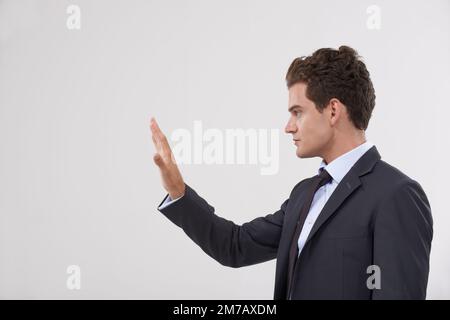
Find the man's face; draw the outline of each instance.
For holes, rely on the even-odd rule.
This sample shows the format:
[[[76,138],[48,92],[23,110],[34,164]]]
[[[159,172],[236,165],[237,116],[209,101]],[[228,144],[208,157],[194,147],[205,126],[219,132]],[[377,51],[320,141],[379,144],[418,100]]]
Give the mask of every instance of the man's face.
[[[296,152],[297,156],[301,158],[309,158],[323,155],[325,150],[329,149],[333,133],[329,119],[330,107],[325,108],[321,114],[313,102],[306,97],[306,84],[302,83],[298,83],[291,86],[289,90],[289,100],[288,111],[290,108],[290,117],[285,129],[285,133],[291,133],[297,147]]]

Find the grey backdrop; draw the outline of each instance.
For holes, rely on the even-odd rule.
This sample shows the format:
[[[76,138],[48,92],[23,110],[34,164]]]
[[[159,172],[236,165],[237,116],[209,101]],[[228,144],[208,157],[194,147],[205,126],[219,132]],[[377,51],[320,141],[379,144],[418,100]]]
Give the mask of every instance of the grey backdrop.
[[[384,159],[421,183],[430,200],[435,224],[428,292],[428,299],[450,299],[450,242],[448,200],[449,112],[450,2],[446,0],[420,1],[213,1],[209,0],[181,1],[113,1],[99,0],[47,1],[2,0],[0,7],[0,298],[63,299],[97,298],[178,299],[273,299],[275,261],[238,269],[227,268],[212,260],[180,230],[155,209],[166,194],[160,183],[159,173],[152,160],[154,151],[148,125],[150,116],[154,115],[168,136],[178,128],[192,129],[194,120],[201,120],[205,128],[280,129],[279,172],[274,175],[261,175],[259,166],[252,165],[180,165],[184,179],[214,206],[218,215],[240,224],[262,215],[276,211],[298,181],[315,174],[320,159],[298,159],[290,136],[283,133],[288,117],[284,74],[294,57],[311,54],[315,49],[346,44],[356,48],[365,60],[376,89],[377,101],[367,136],[378,148]],[[81,290],[68,290],[66,268],[77,264],[81,269]],[[71,30],[67,26],[69,5],[78,5],[81,11],[81,28]],[[367,22],[371,15],[367,10],[373,4],[380,9],[379,29],[369,29]]]

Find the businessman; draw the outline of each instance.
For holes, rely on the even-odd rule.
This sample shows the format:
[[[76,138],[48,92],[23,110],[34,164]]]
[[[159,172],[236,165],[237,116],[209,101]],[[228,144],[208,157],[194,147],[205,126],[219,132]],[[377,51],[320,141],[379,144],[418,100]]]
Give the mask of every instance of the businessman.
[[[355,50],[343,45],[337,49],[323,48],[306,57],[296,58],[289,67],[286,76],[289,99],[288,109],[289,118],[284,131],[292,136],[298,158],[320,157],[322,161],[315,176],[300,181],[275,213],[238,225],[215,214],[215,209],[190,186],[183,181],[167,139],[153,117],[149,123],[156,150],[153,160],[159,169],[163,186],[168,193],[158,207],[159,211],[182,230],[207,254],[223,265],[235,268],[256,264],[276,258],[276,270],[274,299],[425,299],[427,286],[433,226],[430,204],[420,184],[383,160],[375,146],[365,138],[365,134],[375,103],[375,94],[368,70]]]

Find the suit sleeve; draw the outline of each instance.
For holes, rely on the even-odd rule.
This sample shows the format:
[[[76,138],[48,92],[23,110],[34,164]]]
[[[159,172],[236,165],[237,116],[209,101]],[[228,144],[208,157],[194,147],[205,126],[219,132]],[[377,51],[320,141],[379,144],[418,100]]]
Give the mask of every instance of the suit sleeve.
[[[237,225],[233,222],[216,215],[214,207],[210,205],[201,197],[186,183],[185,195],[177,201],[166,207],[158,210],[171,221],[182,229],[204,252],[223,265],[235,268],[261,263],[276,258],[288,199],[284,201],[279,210],[272,214],[257,218],[242,225]]]
[[[170,195],[167,195],[164,200],[160,205],[158,208],[158,210],[163,209],[165,207],[166,207],[179,200],[181,197],[175,199],[171,199]]]
[[[430,205],[424,191],[416,181],[410,180],[402,182],[379,208],[374,225],[374,264],[380,267],[380,289],[372,289],[372,299],[425,299],[429,270],[429,262],[433,229],[433,224]]]

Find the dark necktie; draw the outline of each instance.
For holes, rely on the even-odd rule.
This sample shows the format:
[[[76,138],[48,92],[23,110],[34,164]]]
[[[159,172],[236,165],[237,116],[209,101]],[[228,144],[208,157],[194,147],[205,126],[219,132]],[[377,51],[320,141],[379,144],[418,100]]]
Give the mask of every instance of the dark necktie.
[[[320,174],[314,177],[308,190],[307,197],[305,198],[305,202],[301,209],[299,217],[291,244],[289,253],[288,276],[287,288],[288,290],[288,299],[292,288],[292,282],[294,269],[298,258],[298,240],[303,226],[310,209],[311,204],[315,194],[318,189],[332,180],[332,178],[329,174],[325,169],[321,169]]]

